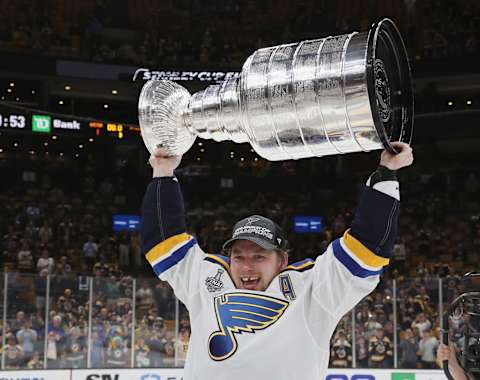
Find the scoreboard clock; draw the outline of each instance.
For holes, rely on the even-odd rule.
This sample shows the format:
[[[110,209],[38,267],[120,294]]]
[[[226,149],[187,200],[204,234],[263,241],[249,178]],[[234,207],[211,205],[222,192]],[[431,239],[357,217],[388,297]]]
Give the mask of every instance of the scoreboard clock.
[[[5,128],[24,129],[26,126],[26,118],[24,115],[12,114],[0,114],[0,128]]]

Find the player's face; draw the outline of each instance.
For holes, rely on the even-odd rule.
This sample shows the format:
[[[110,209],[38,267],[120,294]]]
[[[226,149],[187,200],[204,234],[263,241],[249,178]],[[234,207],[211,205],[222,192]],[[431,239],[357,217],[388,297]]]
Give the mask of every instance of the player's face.
[[[288,259],[286,254],[280,254],[272,250],[266,250],[253,242],[246,240],[237,240],[232,246],[230,258],[230,265],[232,277],[237,288],[251,290],[264,291],[268,286],[274,277],[283,269],[287,266]]]

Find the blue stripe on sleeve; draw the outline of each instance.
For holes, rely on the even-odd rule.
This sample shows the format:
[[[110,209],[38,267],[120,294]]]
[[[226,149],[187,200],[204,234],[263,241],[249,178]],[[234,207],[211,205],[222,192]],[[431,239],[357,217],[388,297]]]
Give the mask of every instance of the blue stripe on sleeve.
[[[347,268],[352,275],[362,278],[365,278],[371,276],[380,275],[383,271],[382,269],[375,271],[367,270],[362,267],[355,261],[351,258],[347,252],[345,252],[340,243],[340,239],[337,239],[332,243],[334,256]]]
[[[159,276],[164,272],[172,267],[181,261],[186,255],[189,249],[197,243],[196,239],[192,238],[188,243],[184,245],[175,251],[167,258],[156,264],[153,269],[157,276]]]
[[[312,259],[308,258],[306,259],[305,259],[301,261],[290,264],[290,266],[294,267],[296,267],[294,268],[299,267],[305,264],[310,263],[314,264],[314,261]]]

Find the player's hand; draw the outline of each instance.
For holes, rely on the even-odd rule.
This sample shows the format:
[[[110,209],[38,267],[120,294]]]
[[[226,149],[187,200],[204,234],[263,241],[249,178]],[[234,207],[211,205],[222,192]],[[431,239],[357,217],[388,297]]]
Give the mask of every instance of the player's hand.
[[[439,345],[437,352],[437,360],[441,362],[442,362],[445,360],[446,360],[450,361],[452,358],[452,351],[449,346],[446,345],[442,343],[442,344]]]
[[[153,169],[153,177],[174,176],[174,171],[179,165],[181,161],[182,156],[169,156],[165,149],[160,148],[160,149],[155,150],[148,160]]]
[[[413,151],[411,147],[407,143],[399,142],[392,142],[391,145],[400,153],[393,154],[386,150],[382,152],[380,161],[380,165],[384,166],[391,170],[397,170],[411,165],[414,159],[413,155]]]
[[[443,361],[448,359],[448,368],[450,373],[455,380],[468,380],[468,378],[465,373],[465,372],[458,362],[455,353],[454,343],[450,340],[448,346],[444,344],[440,344],[437,350],[437,362],[438,360],[443,367]]]

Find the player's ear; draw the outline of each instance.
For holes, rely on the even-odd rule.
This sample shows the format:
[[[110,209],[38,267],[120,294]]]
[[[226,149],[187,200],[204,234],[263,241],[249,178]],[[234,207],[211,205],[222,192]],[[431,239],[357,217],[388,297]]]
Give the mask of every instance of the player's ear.
[[[280,266],[280,270],[284,270],[288,265],[288,252],[286,251],[277,251],[278,256],[279,255],[281,262]]]

